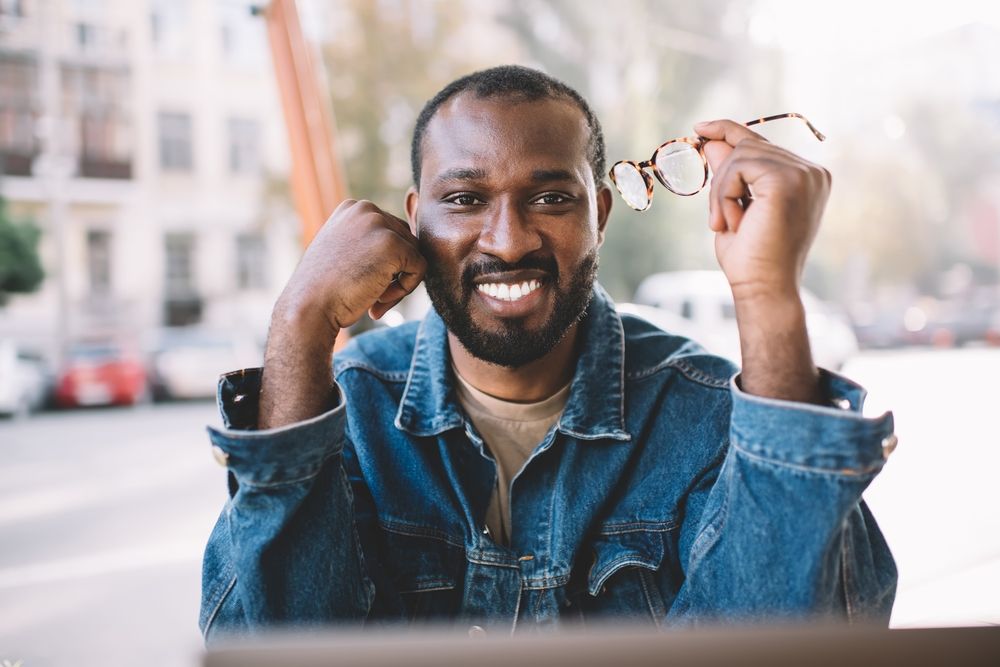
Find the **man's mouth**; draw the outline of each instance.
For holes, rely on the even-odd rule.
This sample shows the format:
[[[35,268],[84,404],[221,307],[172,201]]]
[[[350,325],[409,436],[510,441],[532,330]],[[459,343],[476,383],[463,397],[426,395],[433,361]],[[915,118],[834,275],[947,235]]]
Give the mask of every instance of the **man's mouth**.
[[[518,301],[535,291],[544,284],[542,281],[537,279],[532,279],[519,282],[490,282],[477,284],[476,287],[480,292],[493,298],[505,301]]]

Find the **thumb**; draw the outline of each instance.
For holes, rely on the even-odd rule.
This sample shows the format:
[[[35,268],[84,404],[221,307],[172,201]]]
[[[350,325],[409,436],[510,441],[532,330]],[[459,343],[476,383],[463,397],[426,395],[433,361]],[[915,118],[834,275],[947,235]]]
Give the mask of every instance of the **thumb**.
[[[711,171],[713,175],[718,172],[720,166],[733,151],[733,147],[724,141],[718,140],[708,140],[704,145],[703,150]]]

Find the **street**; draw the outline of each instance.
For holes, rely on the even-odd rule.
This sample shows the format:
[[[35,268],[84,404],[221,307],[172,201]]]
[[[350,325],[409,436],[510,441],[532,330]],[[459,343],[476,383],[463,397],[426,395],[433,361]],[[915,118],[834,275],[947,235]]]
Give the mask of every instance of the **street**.
[[[197,629],[201,551],[225,496],[225,474],[211,456],[204,425],[219,422],[213,404],[204,402],[42,414],[24,421],[0,421],[0,544],[0,660],[23,661],[24,667],[56,665],[146,665],[187,666],[195,664],[202,643]],[[844,372],[870,389],[869,414],[889,407],[895,412],[899,447],[866,496],[895,554],[901,572],[893,626],[1000,623],[1000,431],[994,422],[1000,398],[994,378],[1000,375],[1000,349],[863,353]]]

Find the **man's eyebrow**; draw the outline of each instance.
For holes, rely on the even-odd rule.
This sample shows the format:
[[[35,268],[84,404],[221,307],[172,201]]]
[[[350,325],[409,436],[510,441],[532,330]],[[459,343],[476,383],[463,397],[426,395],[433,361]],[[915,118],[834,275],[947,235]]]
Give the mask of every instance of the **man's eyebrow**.
[[[439,175],[434,181],[438,183],[450,181],[473,181],[486,179],[487,175],[485,169],[475,168],[454,168],[446,171]]]
[[[558,181],[577,181],[575,177],[570,171],[559,169],[553,169],[549,170],[536,170],[532,172],[532,180],[540,183]]]

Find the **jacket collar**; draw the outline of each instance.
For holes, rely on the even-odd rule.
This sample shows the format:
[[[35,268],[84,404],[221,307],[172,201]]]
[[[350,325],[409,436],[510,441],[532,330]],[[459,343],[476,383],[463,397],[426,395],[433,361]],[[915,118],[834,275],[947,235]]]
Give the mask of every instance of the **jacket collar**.
[[[624,332],[620,318],[611,299],[599,285],[595,284],[592,300],[580,325],[580,350],[568,400],[558,425],[562,433],[583,440],[609,439],[626,442],[632,438],[624,427]],[[453,428],[463,427],[465,421],[457,400],[451,368],[446,326],[439,315],[432,308],[418,329],[409,374],[394,423],[397,428],[415,436],[433,436]]]

